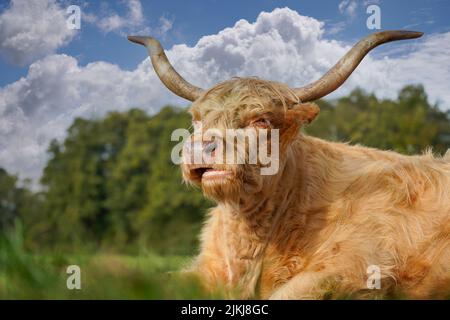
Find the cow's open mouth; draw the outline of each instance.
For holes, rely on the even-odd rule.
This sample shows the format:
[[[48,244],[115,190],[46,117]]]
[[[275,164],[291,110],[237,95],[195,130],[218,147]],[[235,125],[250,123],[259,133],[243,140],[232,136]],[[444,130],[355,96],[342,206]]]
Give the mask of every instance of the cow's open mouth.
[[[214,180],[223,179],[232,176],[232,171],[220,168],[218,168],[211,166],[198,166],[200,167],[192,168],[191,171],[191,175],[196,179],[200,181],[210,180]]]

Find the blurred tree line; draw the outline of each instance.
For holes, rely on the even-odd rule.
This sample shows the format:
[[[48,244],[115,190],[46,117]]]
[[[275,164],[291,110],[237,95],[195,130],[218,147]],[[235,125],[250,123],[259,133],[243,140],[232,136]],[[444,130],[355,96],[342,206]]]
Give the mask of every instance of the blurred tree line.
[[[190,127],[190,116],[183,110],[168,106],[160,110],[158,114],[151,116],[136,108],[124,113],[113,112],[99,120],[76,119],[70,128],[64,142],[53,141],[48,150],[50,157],[41,178],[42,190],[38,192],[31,192],[26,183],[18,183],[17,178],[0,169],[0,233],[14,227],[15,221],[20,221],[25,231],[27,247],[33,250],[111,250],[123,252],[132,252],[145,248],[162,254],[192,254],[196,247],[198,235],[205,212],[212,204],[203,198],[201,192],[183,184],[179,168],[172,163],[170,155],[173,147],[177,142],[170,142],[172,130]],[[396,100],[381,100],[361,90],[355,90],[349,95],[332,102],[320,100],[321,113],[317,120],[307,129],[308,134],[334,141],[348,141],[378,148],[395,150],[406,154],[419,153],[431,145],[435,153],[443,154],[450,146],[450,115],[430,104],[422,86],[409,86],[402,89]]]

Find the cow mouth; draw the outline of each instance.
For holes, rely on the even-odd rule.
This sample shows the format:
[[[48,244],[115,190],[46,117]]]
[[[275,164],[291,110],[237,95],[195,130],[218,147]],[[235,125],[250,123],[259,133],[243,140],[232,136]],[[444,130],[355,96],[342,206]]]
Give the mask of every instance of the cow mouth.
[[[228,178],[232,176],[233,174],[231,170],[229,170],[212,166],[206,166],[202,165],[197,167],[190,170],[191,176],[196,180],[204,182],[205,181],[219,180]]]

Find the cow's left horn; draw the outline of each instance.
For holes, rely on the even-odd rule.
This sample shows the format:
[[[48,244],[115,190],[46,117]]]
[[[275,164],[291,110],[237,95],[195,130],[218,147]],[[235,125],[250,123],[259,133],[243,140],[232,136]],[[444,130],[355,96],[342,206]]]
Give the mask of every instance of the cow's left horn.
[[[356,68],[369,51],[381,44],[392,41],[417,38],[422,36],[423,32],[407,31],[403,31],[385,31],[372,34],[361,40],[324,75],[318,80],[304,87],[294,89],[294,91],[300,100],[305,102],[315,100],[325,96],[340,87]]]
[[[147,48],[153,66],[158,76],[167,88],[177,95],[191,101],[195,100],[202,94],[203,90],[189,83],[180,76],[170,63],[159,41],[151,37],[137,36],[127,36],[128,40],[143,45]]]

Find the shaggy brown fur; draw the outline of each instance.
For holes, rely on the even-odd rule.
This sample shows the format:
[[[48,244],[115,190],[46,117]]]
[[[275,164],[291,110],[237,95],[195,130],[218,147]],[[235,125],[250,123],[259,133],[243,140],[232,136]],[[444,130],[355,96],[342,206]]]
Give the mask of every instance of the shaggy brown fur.
[[[201,251],[190,269],[200,275],[206,286],[212,290],[221,287],[229,289],[230,297],[283,299],[322,298],[332,286],[334,292],[351,293],[387,293],[394,289],[400,289],[412,298],[429,298],[433,292],[444,292],[450,285],[450,156],[439,158],[429,153],[419,156],[405,156],[397,153],[341,143],[333,143],[304,135],[300,130],[303,124],[311,122],[318,113],[318,107],[313,104],[302,104],[287,86],[277,83],[250,78],[227,81],[212,88],[192,105],[191,112],[195,121],[202,121],[205,128],[241,128],[253,125],[263,118],[270,128],[280,128],[280,168],[278,174],[271,176],[260,176],[258,165],[217,165],[233,172],[233,176],[217,181],[203,181],[188,164],[182,165],[183,175],[187,181],[201,186],[206,196],[216,200],[217,206],[210,211],[201,236]],[[367,290],[367,267],[374,264],[381,268],[381,290]]]

